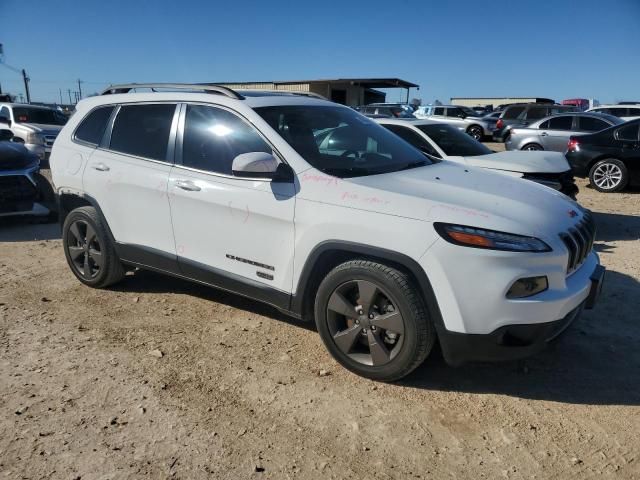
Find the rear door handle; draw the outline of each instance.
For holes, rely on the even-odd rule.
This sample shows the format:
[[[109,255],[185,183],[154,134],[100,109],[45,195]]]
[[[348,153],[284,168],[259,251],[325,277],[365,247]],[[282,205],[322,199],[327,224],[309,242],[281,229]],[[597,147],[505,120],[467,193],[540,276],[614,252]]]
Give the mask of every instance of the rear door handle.
[[[107,165],[101,162],[97,163],[94,163],[90,166],[94,169],[98,171],[109,171],[110,169]]]
[[[186,191],[199,191],[202,189],[198,186],[193,182],[189,180],[176,180],[174,183],[175,186]]]

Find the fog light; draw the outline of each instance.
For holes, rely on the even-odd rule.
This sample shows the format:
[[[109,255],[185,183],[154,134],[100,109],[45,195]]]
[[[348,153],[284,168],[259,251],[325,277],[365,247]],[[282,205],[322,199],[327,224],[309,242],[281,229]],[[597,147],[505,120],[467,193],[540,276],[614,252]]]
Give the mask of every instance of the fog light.
[[[511,299],[528,297],[544,291],[548,289],[548,282],[546,276],[540,276],[536,277],[530,277],[519,279],[511,286],[506,295],[507,298]]]

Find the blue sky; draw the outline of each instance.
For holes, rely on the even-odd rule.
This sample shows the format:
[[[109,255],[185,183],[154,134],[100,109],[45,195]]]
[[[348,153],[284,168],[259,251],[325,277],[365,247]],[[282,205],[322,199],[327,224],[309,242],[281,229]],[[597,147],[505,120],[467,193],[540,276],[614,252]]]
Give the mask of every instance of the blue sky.
[[[640,99],[640,0],[520,0],[501,1],[434,0],[287,2],[246,2],[193,0],[155,1],[50,1],[0,0],[0,41],[4,46],[6,64],[26,69],[31,78],[32,99],[42,101],[59,100],[58,89],[77,89],[76,79],[83,79],[83,93],[94,92],[113,82],[175,81],[186,82],[309,79],[341,77],[399,77],[422,85],[420,91],[410,94],[427,102],[439,99],[446,102],[452,96],[545,96],[558,100],[575,97],[596,98],[602,102]],[[20,76],[0,65],[0,83],[5,92],[24,93]],[[399,93],[391,93],[387,99],[398,100]]]

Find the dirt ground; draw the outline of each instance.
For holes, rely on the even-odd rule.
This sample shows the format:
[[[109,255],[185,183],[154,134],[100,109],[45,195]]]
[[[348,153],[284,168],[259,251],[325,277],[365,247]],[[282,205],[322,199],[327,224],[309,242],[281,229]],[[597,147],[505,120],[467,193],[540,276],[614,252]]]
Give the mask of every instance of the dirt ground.
[[[312,327],[287,318],[271,308],[220,291],[141,271],[110,290],[93,290],[78,283],[66,265],[56,224],[41,225],[15,220],[0,225],[0,479],[105,479],[171,478],[374,479],[405,478],[541,479],[640,478],[640,191],[604,195],[580,183],[579,202],[594,211],[599,228],[596,246],[609,273],[598,308],[586,312],[551,348],[525,362],[447,367],[436,350],[420,369],[398,384],[381,384],[359,378],[338,366],[329,356]]]

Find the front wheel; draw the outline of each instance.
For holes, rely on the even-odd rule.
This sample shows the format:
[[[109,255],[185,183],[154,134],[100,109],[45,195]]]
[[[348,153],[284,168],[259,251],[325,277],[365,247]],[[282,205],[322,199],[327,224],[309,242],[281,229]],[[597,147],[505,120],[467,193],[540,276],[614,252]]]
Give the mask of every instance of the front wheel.
[[[628,182],[629,178],[628,171],[624,163],[616,159],[604,159],[594,164],[589,173],[589,179],[592,186],[598,191],[607,193],[620,191],[624,189]]]
[[[483,137],[484,132],[482,128],[480,126],[474,125],[470,127],[469,127],[467,131],[467,133],[471,136],[476,140],[480,141]]]
[[[417,288],[405,273],[379,263],[363,260],[352,260],[335,267],[320,284],[315,301],[315,318],[317,327],[324,344],[335,359],[346,368],[361,376],[382,381],[394,381],[406,376],[423,362],[433,347],[436,336],[434,327]]]
[[[530,143],[522,147],[522,150],[525,151],[539,151],[543,150],[543,147],[541,145],[534,143]]]

